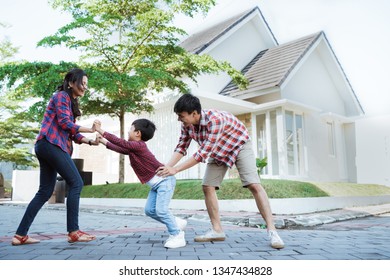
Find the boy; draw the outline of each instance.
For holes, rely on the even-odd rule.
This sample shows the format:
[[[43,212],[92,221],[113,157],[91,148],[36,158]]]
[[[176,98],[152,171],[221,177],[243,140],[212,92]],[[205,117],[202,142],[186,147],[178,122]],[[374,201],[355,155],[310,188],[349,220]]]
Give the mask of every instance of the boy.
[[[154,123],[146,119],[137,119],[132,124],[128,134],[128,141],[127,141],[107,132],[102,129],[100,121],[96,120],[94,123],[97,131],[102,137],[99,137],[99,142],[105,145],[109,149],[119,153],[125,154],[129,156],[131,166],[139,179],[141,183],[149,185],[150,190],[145,207],[145,214],[150,217],[166,225],[170,236],[164,244],[165,248],[177,248],[186,246],[184,229],[187,223],[186,220],[173,216],[169,210],[169,204],[174,192],[176,180],[174,176],[162,177],[156,176],[155,171],[164,164],[159,162],[147,147],[146,142],[152,138],[156,129]]]

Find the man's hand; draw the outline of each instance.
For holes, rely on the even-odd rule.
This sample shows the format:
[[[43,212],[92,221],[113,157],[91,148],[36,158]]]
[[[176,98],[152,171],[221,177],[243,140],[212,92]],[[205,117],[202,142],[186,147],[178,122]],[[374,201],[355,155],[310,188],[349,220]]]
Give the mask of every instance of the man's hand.
[[[171,176],[176,174],[177,172],[176,168],[174,167],[166,166],[162,166],[158,168],[156,172],[156,175],[163,177]]]

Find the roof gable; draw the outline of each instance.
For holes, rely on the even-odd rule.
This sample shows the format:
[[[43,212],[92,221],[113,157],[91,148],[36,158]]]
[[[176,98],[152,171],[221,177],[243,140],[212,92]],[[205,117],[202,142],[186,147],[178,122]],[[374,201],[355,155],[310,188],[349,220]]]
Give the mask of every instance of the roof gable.
[[[297,73],[302,73],[309,59],[319,55],[320,59],[314,66],[322,65],[318,69],[326,69],[327,75],[318,77],[329,77],[328,81],[321,80],[329,85],[334,85],[334,91],[339,93],[333,97],[339,106],[341,114],[358,115],[364,112],[344,72],[323,31],[280,45],[279,46],[259,8],[257,7],[241,13],[191,36],[180,44],[187,50],[195,54],[208,53],[218,58],[227,60],[244,74],[249,81],[248,89],[241,90],[227,77],[221,76],[215,77],[211,83],[208,79],[203,80],[203,87],[199,86],[198,89],[213,92],[222,97],[229,97],[248,101],[257,98],[256,102],[266,102],[279,99],[291,93],[287,85],[292,85]],[[292,98],[300,98],[303,103],[308,102],[316,103],[302,93]],[[242,45],[242,42],[252,42],[252,44]],[[258,42],[254,43],[254,38],[259,38]]]
[[[211,45],[216,41],[222,37],[227,33],[246,19],[255,13],[259,13],[263,22],[268,32],[271,36],[275,44],[277,44],[277,42],[262,14],[259,8],[255,6],[255,8],[245,11],[239,14],[217,24],[199,32],[192,35],[181,43],[180,46],[184,48],[188,51],[197,54],[199,54],[207,49]]]
[[[280,86],[295,66],[317,40],[321,36],[322,32],[321,32],[287,43],[269,49],[260,51],[258,55],[242,70],[249,82],[249,84],[246,90],[240,90],[234,83],[230,82],[220,93],[222,95],[235,97],[252,92],[271,88],[276,86]]]

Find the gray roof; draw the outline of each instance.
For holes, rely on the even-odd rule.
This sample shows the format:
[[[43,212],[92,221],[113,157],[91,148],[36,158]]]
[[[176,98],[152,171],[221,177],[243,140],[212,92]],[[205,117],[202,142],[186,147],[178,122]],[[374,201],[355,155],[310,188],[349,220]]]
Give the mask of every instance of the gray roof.
[[[231,82],[219,93],[222,95],[236,97],[251,92],[271,88],[276,86],[280,86],[301,59],[321,35],[322,31],[317,33],[266,50],[262,50],[242,71],[249,82],[249,84],[246,90],[239,90],[237,86]]]
[[[256,11],[260,11],[258,7],[248,10],[228,19],[213,26],[207,29],[194,34],[182,42],[180,46],[187,50],[189,52],[196,54],[200,53],[227,32],[233,28],[243,20],[251,14]]]

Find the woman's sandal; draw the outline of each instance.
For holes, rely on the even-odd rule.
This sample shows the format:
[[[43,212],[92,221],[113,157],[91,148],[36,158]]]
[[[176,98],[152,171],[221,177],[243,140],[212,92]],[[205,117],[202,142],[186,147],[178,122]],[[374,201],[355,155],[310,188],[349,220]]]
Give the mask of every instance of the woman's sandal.
[[[27,235],[25,236],[21,236],[15,235],[12,240],[12,243],[11,243],[13,246],[24,245],[39,243],[40,241],[40,240],[32,238]]]
[[[80,230],[79,230],[72,232],[68,233],[68,241],[69,243],[80,242],[88,242],[96,239],[96,236],[88,234]]]

